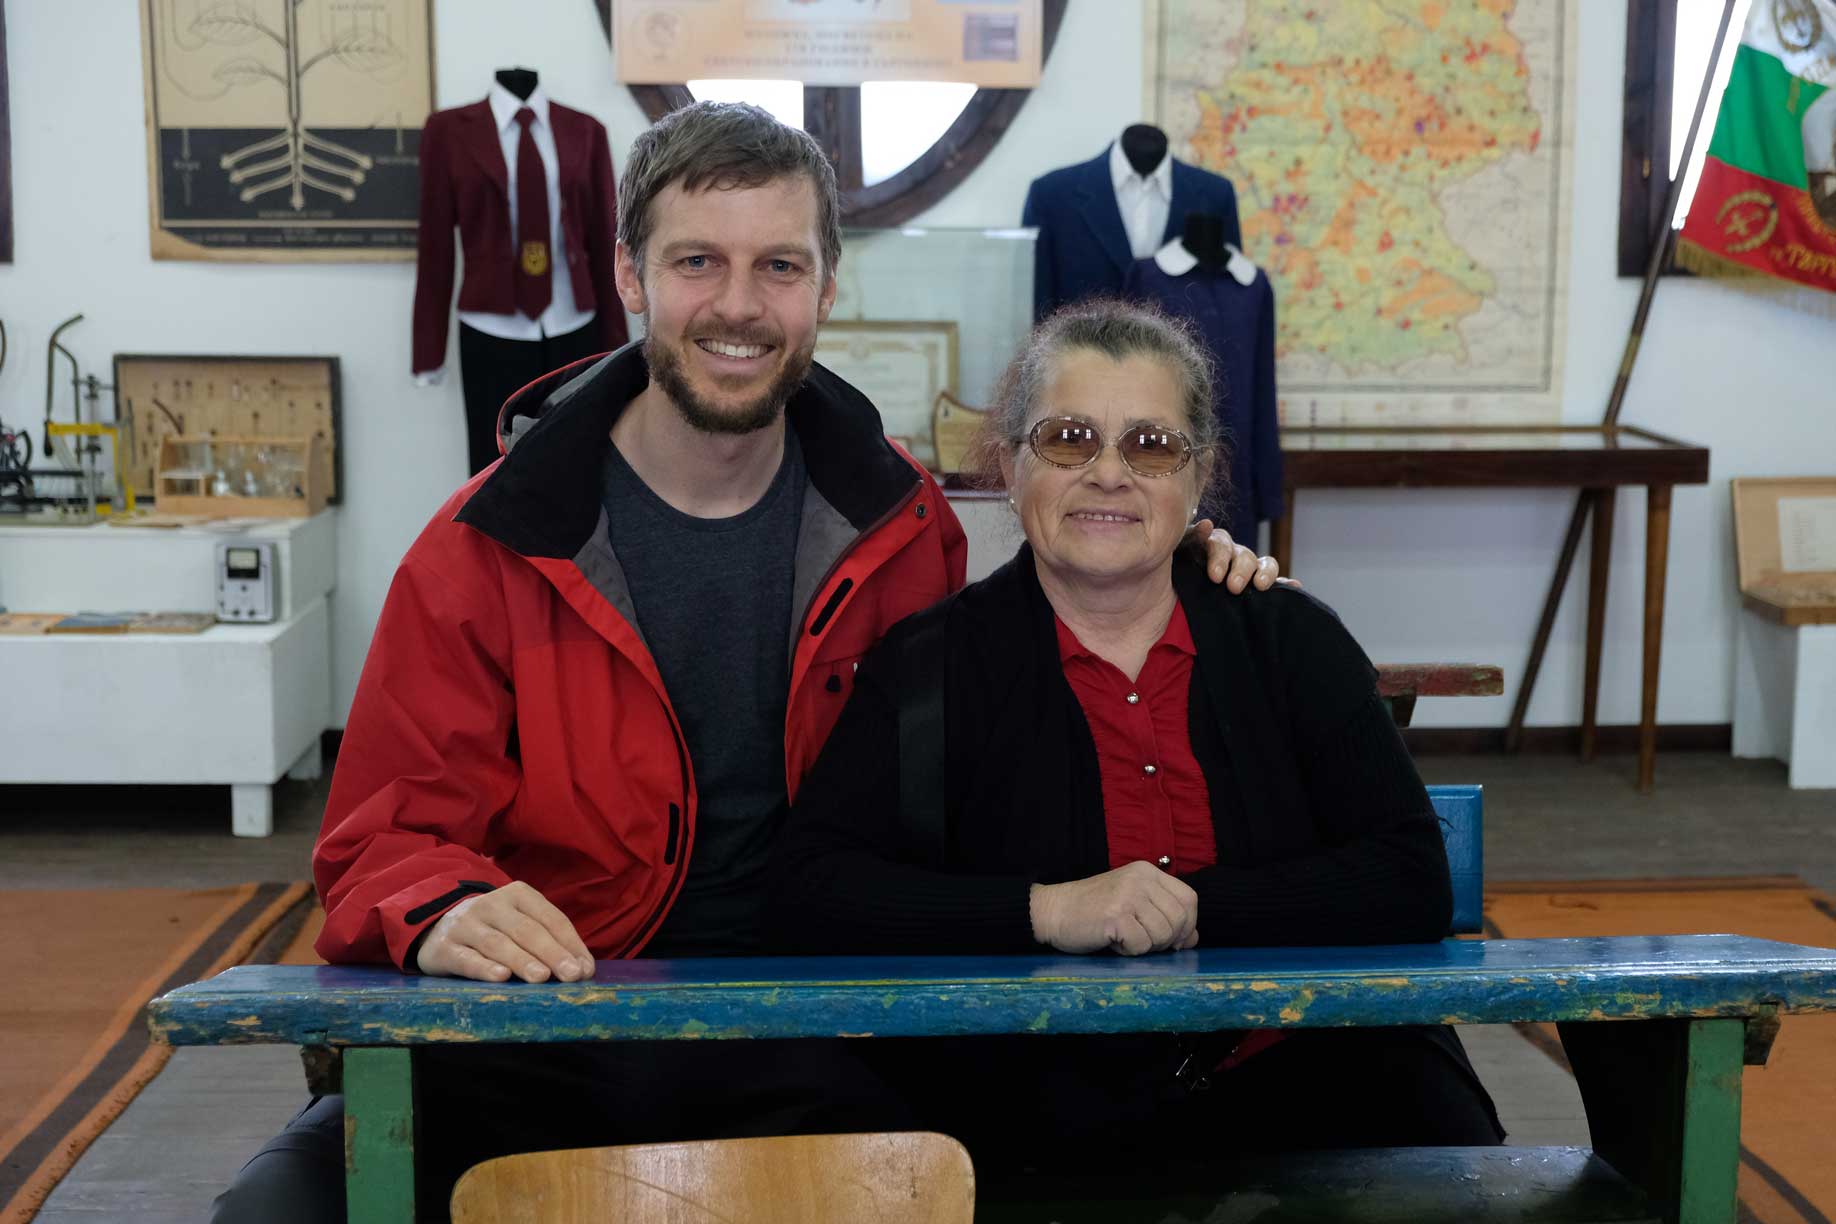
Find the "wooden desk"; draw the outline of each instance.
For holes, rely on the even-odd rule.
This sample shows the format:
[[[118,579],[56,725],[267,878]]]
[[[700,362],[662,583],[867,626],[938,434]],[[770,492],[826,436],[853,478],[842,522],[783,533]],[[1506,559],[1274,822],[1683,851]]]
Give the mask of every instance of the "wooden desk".
[[[1630,426],[1554,426],[1537,428],[1293,428],[1281,430],[1287,515],[1272,524],[1272,550],[1285,573],[1294,573],[1293,530],[1297,492],[1303,488],[1499,488],[1580,487],[1593,501],[1581,755],[1590,760],[1595,753],[1600,662],[1616,493],[1622,485],[1646,486],[1647,530],[1639,764],[1639,789],[1648,791],[1654,782],[1656,712],[1672,488],[1678,484],[1706,484],[1710,467],[1708,450]]]
[[[586,984],[497,984],[404,975],[387,968],[243,966],[160,997],[148,1005],[154,1035],[175,1045],[278,1043],[342,1047],[351,1220],[410,1220],[413,1200],[413,1047],[430,1043],[682,1040],[1278,1029],[1452,1023],[1558,1022],[1587,1107],[1595,1154],[1651,1202],[1651,1214],[1669,1220],[1734,1221],[1742,1063],[1764,1063],[1782,1013],[1836,1011],[1836,952],[1735,936],[1679,937],[1445,941],[1437,944],[1365,948],[1208,949],[1138,958],[1052,956],[714,959],[602,962]]]

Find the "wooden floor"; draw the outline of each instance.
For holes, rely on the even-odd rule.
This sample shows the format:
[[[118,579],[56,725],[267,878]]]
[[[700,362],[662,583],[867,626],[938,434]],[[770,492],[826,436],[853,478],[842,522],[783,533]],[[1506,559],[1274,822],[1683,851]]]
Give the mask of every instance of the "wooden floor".
[[[1634,792],[1635,758],[1615,755],[1586,766],[1562,757],[1427,757],[1418,762],[1430,783],[1485,784],[1487,878],[1505,880],[1795,873],[1820,888],[1836,889],[1836,791],[1790,791],[1783,766],[1705,753],[1660,756],[1657,793],[1643,797]],[[199,886],[308,878],[307,858],[327,784],[285,782],[276,796],[275,836],[255,841],[230,837],[227,790],[200,788],[0,788],[0,888]],[[37,1217],[41,1224],[84,1224],[129,1219],[149,1224],[186,1224],[206,1218],[209,1202],[251,1152],[305,1103],[296,1053],[283,1047],[183,1050],[84,1157]],[[1517,1144],[1586,1143],[1585,1123],[1572,1080],[1508,1027],[1463,1028],[1462,1036]]]

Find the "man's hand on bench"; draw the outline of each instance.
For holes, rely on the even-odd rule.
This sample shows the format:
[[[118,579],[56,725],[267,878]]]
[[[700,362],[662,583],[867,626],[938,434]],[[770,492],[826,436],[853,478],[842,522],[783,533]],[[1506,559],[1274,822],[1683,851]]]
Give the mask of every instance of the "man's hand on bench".
[[[502,983],[515,976],[529,982],[583,980],[594,973],[593,958],[567,917],[528,883],[517,881],[488,893],[472,896],[451,908],[437,922],[419,948],[416,964],[424,974]]]

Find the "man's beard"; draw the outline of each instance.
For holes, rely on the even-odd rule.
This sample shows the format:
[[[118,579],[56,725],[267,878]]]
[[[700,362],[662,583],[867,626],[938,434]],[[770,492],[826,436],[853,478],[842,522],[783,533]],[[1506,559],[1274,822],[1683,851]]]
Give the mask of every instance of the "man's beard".
[[[671,347],[658,344],[647,329],[643,350],[651,378],[660,387],[688,424],[698,431],[711,434],[745,435],[777,423],[789,399],[801,386],[813,361],[814,341],[792,354],[771,384],[755,399],[734,409],[720,410],[698,395],[690,385],[680,355]],[[730,343],[756,343],[751,340],[735,340]]]

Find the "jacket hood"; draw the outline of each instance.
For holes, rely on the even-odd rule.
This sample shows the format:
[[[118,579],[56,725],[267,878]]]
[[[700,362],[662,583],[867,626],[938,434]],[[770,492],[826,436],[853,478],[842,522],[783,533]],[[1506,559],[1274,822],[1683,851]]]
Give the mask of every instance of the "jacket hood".
[[[614,356],[627,350],[641,347],[641,341],[634,341],[613,353],[584,358],[543,375],[520,388],[506,400],[497,417],[496,430],[501,455],[506,455],[548,410],[550,400],[571,383],[587,375]]]
[[[612,353],[574,363],[530,383],[511,396],[500,411],[498,429],[504,455],[482,480],[455,517],[527,557],[574,558],[599,525],[603,463],[611,428],[626,406],[650,385],[641,342],[633,341]],[[886,439],[879,413],[862,393],[823,366],[813,363],[805,380],[786,405],[786,418],[797,434],[812,487],[859,532],[867,529],[913,493],[923,480],[915,466]]]

